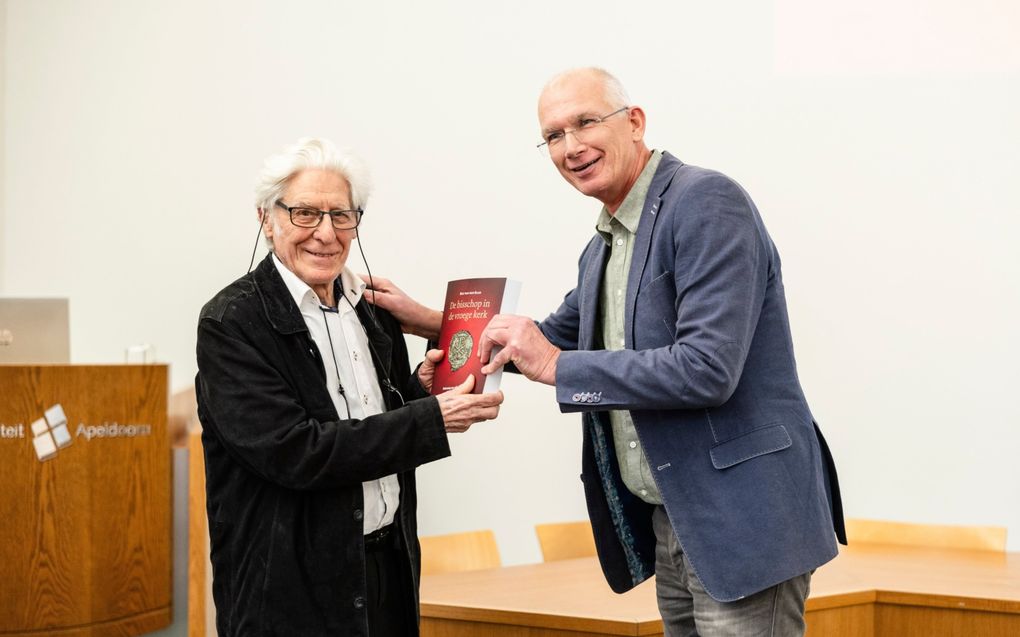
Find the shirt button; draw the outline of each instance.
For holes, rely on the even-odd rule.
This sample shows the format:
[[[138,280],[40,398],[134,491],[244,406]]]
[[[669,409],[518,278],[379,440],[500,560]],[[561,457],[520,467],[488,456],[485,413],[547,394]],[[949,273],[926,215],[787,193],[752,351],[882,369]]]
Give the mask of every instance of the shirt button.
[[[353,519],[356,521],[362,521],[364,516],[363,511],[360,509],[356,509],[353,513]]]
[[[617,290],[617,296],[622,295],[622,290],[620,289]]]
[[[617,239],[617,242],[616,242],[618,246],[622,246],[624,244],[624,240],[621,238],[622,239]]]
[[[629,446],[632,450],[633,449],[637,447],[637,442],[635,441],[630,441]]]
[[[648,493],[646,489],[642,489],[641,488],[640,493],[642,496],[647,496]]]
[[[365,605],[365,599],[359,596],[354,598],[353,602],[353,606],[357,609],[362,609]]]

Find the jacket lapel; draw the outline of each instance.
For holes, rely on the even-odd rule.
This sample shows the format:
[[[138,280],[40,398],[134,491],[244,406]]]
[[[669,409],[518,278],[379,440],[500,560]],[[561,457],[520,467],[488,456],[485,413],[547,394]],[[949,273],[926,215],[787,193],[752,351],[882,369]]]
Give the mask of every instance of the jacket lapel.
[[[299,310],[289,293],[284,282],[272,260],[273,254],[269,253],[252,274],[253,282],[260,297],[267,320],[277,331],[283,334],[291,334],[309,331]]]
[[[594,350],[595,336],[599,307],[600,292],[605,264],[609,252],[603,238],[597,234],[592,240],[594,244],[584,270],[584,274],[581,282],[579,307],[580,317],[579,350]]]
[[[649,257],[653,234],[663,196],[668,189],[675,175],[684,164],[665,151],[648,190],[638,228],[627,284],[627,293],[625,301],[625,346],[631,349],[634,345],[634,315],[640,283]]]

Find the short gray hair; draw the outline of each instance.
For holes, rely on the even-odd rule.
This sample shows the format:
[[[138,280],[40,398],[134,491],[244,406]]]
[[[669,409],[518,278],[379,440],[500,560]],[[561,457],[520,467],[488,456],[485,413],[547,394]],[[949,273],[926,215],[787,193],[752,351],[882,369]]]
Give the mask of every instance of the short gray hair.
[[[333,171],[342,176],[349,184],[353,208],[364,209],[371,189],[370,177],[366,166],[358,157],[349,151],[339,150],[331,141],[321,138],[306,137],[287,147],[280,153],[267,158],[255,189],[255,202],[257,208],[267,213],[273,209],[282,196],[292,178],[301,171],[308,169],[317,169]]]
[[[601,81],[604,91],[604,96],[611,108],[617,109],[627,107],[632,105],[626,90],[618,78],[603,68],[597,67],[582,67],[565,71],[556,75],[546,83],[543,91],[562,80],[570,76],[585,74],[592,75]]]

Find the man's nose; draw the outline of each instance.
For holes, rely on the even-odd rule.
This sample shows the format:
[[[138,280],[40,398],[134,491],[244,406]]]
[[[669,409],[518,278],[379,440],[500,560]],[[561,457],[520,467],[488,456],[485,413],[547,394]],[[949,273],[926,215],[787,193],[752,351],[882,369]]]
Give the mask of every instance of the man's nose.
[[[318,225],[315,229],[313,234],[318,239],[324,243],[332,242],[336,240],[336,231],[332,224],[332,219],[331,215],[323,214]]]
[[[586,144],[581,140],[578,137],[574,131],[566,131],[563,140],[565,154],[572,157],[575,156],[586,149]]]

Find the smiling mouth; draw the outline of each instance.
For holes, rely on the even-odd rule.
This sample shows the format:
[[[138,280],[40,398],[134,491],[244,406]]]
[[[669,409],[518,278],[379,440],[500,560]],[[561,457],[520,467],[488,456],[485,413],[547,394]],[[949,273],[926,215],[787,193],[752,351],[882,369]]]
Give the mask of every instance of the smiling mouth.
[[[307,250],[305,251],[315,257],[324,258],[331,258],[335,257],[338,253],[323,253]]]
[[[590,167],[596,163],[601,159],[597,158],[580,166],[569,169],[573,172],[578,173],[583,171]]]

